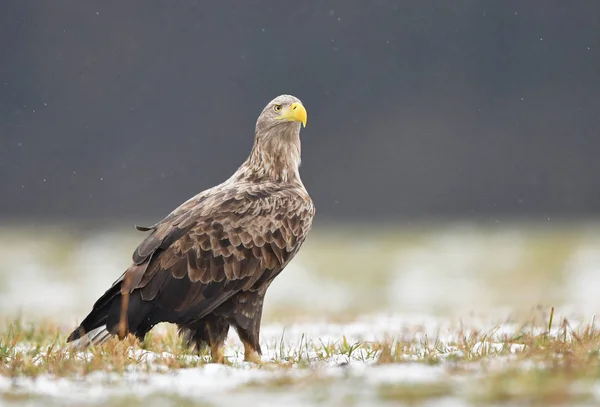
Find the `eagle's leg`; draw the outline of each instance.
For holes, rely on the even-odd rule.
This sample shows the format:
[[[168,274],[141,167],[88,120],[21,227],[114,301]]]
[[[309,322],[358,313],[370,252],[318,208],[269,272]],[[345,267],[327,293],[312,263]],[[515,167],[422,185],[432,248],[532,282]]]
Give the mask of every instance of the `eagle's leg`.
[[[259,341],[260,327],[263,305],[264,293],[256,292],[246,292],[238,295],[236,299],[237,303],[235,314],[235,319],[232,323],[236,330],[244,346],[244,360],[255,363],[260,364],[262,352]]]
[[[258,349],[252,344],[243,340],[242,340],[244,347],[244,361],[252,362],[253,363],[260,364],[262,363],[260,346],[258,346]]]
[[[189,325],[183,325],[179,327],[187,346],[195,346],[199,352],[207,347],[210,348],[212,363],[226,363],[222,349],[229,330],[229,324],[225,318],[211,314],[204,318]]]
[[[223,353],[223,348],[229,328],[229,324],[222,318],[212,318],[206,322],[206,329],[208,333],[209,345],[210,346],[212,362],[215,363],[225,364],[226,362]]]
[[[217,345],[211,345],[211,359],[213,363],[224,364],[226,365],[222,347],[220,347]]]

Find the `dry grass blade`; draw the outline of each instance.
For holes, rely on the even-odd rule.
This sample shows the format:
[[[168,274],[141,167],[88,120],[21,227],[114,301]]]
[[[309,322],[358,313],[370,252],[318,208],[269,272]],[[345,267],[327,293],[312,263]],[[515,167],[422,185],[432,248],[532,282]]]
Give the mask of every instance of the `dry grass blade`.
[[[533,321],[511,329],[499,326],[489,329],[469,329],[462,325],[450,332],[424,335],[417,331],[396,336],[384,335],[380,340],[362,341],[346,334],[337,338],[314,338],[301,333],[294,336],[284,335],[265,343],[265,363],[258,367],[243,362],[242,352],[237,350],[232,354],[233,366],[225,369],[252,369],[272,376],[257,376],[248,382],[251,388],[284,388],[294,392],[303,389],[322,389],[325,382],[338,386],[348,382],[359,372],[364,376],[384,374],[386,383],[373,382],[372,393],[380,399],[413,403],[444,397],[458,397],[481,403],[518,402],[543,404],[572,403],[594,399],[594,388],[600,380],[600,334],[594,327],[594,319],[590,324],[576,325],[564,317],[558,327],[554,326],[555,312],[552,308],[549,316],[540,320],[539,324]],[[121,341],[114,337],[99,347],[93,347],[85,352],[73,352],[66,347],[64,334],[58,326],[47,322],[28,325],[19,319],[5,323],[0,332],[0,376],[13,380],[46,377],[81,380],[93,373],[99,373],[109,381],[131,373],[151,375],[177,371],[182,368],[202,368],[210,358],[185,350],[173,327],[149,335],[142,344],[131,334]],[[416,365],[424,372],[426,379],[408,385],[400,378],[394,379],[396,372],[411,371]],[[363,365],[369,370],[352,370]],[[341,370],[348,373],[340,376]]]

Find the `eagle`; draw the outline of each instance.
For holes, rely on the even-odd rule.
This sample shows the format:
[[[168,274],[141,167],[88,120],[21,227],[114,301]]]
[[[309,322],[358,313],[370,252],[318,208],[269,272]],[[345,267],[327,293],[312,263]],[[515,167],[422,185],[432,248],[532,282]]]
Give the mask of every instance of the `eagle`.
[[[261,319],[265,294],[271,284],[298,252],[311,228],[315,207],[300,178],[301,147],[300,136],[301,125],[306,126],[307,112],[301,101],[292,95],[280,95],[267,104],[256,121],[254,142],[249,156],[229,179],[190,198],[159,222],[149,227],[136,226],[137,231],[149,233],[135,250],[132,257],[133,263],[94,304],[91,311],[67,339],[76,350],[100,345],[115,336],[121,339],[132,333],[140,340],[158,323],[167,322],[176,324],[186,346],[200,350],[209,349],[213,363],[226,363],[222,349],[230,327],[234,327],[244,347],[244,361],[260,363],[262,353],[259,341]]]

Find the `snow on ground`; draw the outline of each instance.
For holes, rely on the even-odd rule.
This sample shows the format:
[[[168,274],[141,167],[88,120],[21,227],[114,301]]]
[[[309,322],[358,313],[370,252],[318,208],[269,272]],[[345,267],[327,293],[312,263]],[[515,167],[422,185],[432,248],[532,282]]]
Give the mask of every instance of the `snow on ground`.
[[[310,394],[326,391],[328,400],[336,406],[336,396],[342,404],[344,395],[371,401],[376,397],[378,387],[387,384],[411,384],[428,383],[452,379],[446,364],[429,365],[410,361],[398,364],[376,365],[376,358],[366,356],[362,348],[349,355],[337,354],[327,358],[320,358],[313,345],[338,342],[344,337],[351,344],[361,341],[381,341],[388,337],[404,338],[408,340],[430,338],[444,344],[456,340],[456,323],[421,315],[392,316],[388,315],[363,316],[352,323],[336,324],[322,322],[285,325],[277,324],[264,326],[262,331],[263,361],[280,360],[301,354],[310,361],[309,368],[292,367],[288,369],[266,363],[261,368],[243,361],[243,347],[232,331],[226,345],[226,355],[233,366],[209,364],[196,368],[169,370],[157,368],[157,372],[130,370],[121,375],[96,372],[78,379],[57,378],[47,374],[34,379],[30,378],[11,379],[0,376],[0,394],[5,393],[40,396],[44,398],[44,403],[88,405],[107,403],[116,398],[131,397],[152,399],[155,395],[196,400],[224,406],[233,406],[251,395],[254,405],[274,405],[302,406],[311,404]],[[299,384],[291,390],[292,394],[282,394],[270,388],[270,383],[291,379]],[[158,356],[139,349],[132,349],[132,356],[139,358],[141,352],[149,361]],[[514,326],[498,326],[496,332],[503,333],[513,332]],[[457,352],[451,346],[447,346],[447,355]],[[487,343],[479,346],[502,346],[499,344]],[[476,323],[472,328],[481,329],[485,327]]]
[[[600,306],[597,288],[600,283],[600,226],[585,223],[547,229],[514,224],[485,228],[467,224],[388,231],[361,232],[363,239],[357,247],[356,233],[329,230],[313,232],[297,258],[273,284],[265,300],[265,316],[261,334],[265,361],[302,353],[312,359],[308,368],[273,369],[267,364],[260,368],[241,362],[242,349],[234,331],[227,343],[227,353],[235,366],[214,365],[152,373],[131,370],[120,376],[94,373],[77,380],[42,375],[36,379],[21,378],[14,380],[0,375],[0,405],[101,405],[132,398],[147,407],[154,405],[179,405],[180,397],[214,405],[293,406],[317,405],[366,406],[380,401],[379,388],[387,384],[421,384],[470,380],[471,376],[459,378],[452,374],[452,357],[433,365],[413,361],[419,357],[407,354],[406,363],[379,366],[360,349],[349,356],[340,353],[319,361],[310,345],[338,343],[345,337],[349,344],[394,338],[431,343],[438,340],[444,357],[459,352],[453,345],[460,331],[480,330],[500,335],[517,330],[512,318],[541,304],[546,313],[552,305],[563,315],[580,317],[588,322]],[[0,307],[3,316],[23,315],[37,321],[48,318],[68,331],[82,319],[94,302],[125,269],[142,234],[98,228],[92,233],[75,234],[60,228],[26,229],[0,228]],[[496,351],[503,345],[492,340],[474,344],[473,351],[485,353]],[[432,406],[464,406],[461,401],[451,397],[439,397]],[[487,367],[503,368],[506,359],[496,358]],[[471,366],[474,376],[482,369],[478,364]],[[522,347],[512,344],[510,350],[518,354]],[[289,386],[273,384],[293,378]],[[33,395],[21,403],[19,395]]]
[[[226,356],[232,365],[227,366],[208,363],[195,368],[171,369],[156,364],[156,369],[145,370],[134,365],[123,374],[96,372],[76,379],[62,378],[44,374],[35,379],[22,377],[15,379],[0,376],[0,395],[10,393],[14,399],[20,396],[39,397],[45,405],[107,405],[119,400],[134,399],[145,405],[164,405],[165,399],[203,403],[207,405],[236,406],[245,401],[252,400],[252,405],[285,405],[289,407],[312,405],[346,406],[350,398],[356,406],[369,405],[379,401],[382,386],[462,385],[484,373],[505,369],[513,356],[523,351],[523,345],[509,344],[510,353],[490,359],[483,365],[473,362],[464,362],[467,373],[457,376],[452,372],[456,365],[451,356],[464,356],[456,345],[459,332],[465,335],[477,331],[489,333],[484,342],[474,342],[470,352],[488,355],[501,351],[505,344],[501,343],[503,336],[514,334],[520,328],[514,324],[495,324],[476,318],[468,318],[458,322],[447,319],[415,314],[399,315],[376,314],[357,318],[354,322],[336,324],[327,322],[282,324],[271,324],[263,327],[261,338],[264,364],[260,367],[243,361],[243,348],[233,331],[226,342]],[[350,344],[395,338],[414,344],[416,352],[406,356],[404,363],[380,364],[362,348],[349,354],[339,353],[322,358],[320,344],[339,343],[343,337]],[[153,362],[163,356],[137,348],[131,348],[131,357],[137,360]],[[465,404],[455,396],[436,399],[432,406],[456,406]],[[419,350],[431,350],[434,343],[437,350],[438,363],[426,364]],[[302,366],[296,364],[287,368],[269,361],[284,361],[289,357],[298,359],[298,355],[310,362]],[[550,331],[551,336],[560,335],[559,328]],[[164,325],[158,325],[159,336]],[[572,321],[574,328],[578,322]]]

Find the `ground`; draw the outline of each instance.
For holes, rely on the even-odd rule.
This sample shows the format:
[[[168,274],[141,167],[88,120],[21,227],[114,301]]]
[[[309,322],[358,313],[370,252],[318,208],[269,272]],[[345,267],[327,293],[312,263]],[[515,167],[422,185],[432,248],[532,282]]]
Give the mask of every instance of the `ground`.
[[[600,338],[595,319],[600,261],[600,230],[589,223],[555,226],[473,225],[422,226],[374,232],[367,228],[360,233],[368,238],[356,245],[347,229],[317,231],[297,260],[273,286],[267,297],[261,340],[264,352],[261,365],[243,362],[243,347],[232,330],[225,347],[230,366],[211,364],[209,356],[185,351],[170,324],[158,325],[142,344],[131,338],[123,342],[112,341],[100,349],[72,353],[64,340],[100,293],[119,275],[138,236],[113,229],[80,236],[64,228],[39,234],[21,227],[1,237],[3,262],[0,277],[0,406],[63,405],[192,406],[278,405],[297,406],[369,406],[424,405],[428,406],[535,405],[583,406],[600,404]]]

